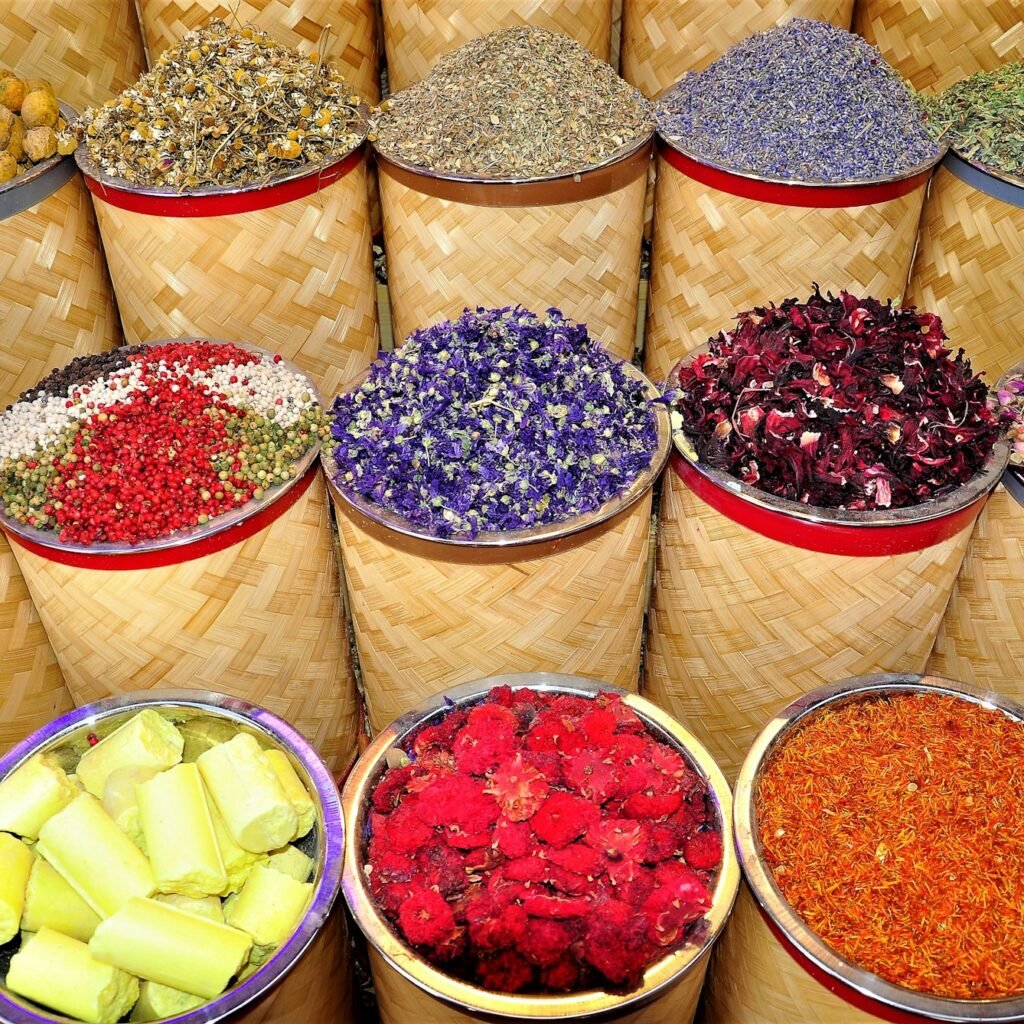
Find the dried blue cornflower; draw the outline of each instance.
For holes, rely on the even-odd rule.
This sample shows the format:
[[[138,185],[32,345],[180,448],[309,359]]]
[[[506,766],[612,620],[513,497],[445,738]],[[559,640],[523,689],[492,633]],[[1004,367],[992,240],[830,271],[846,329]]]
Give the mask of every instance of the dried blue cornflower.
[[[621,494],[649,467],[658,443],[656,419],[645,383],[592,340],[584,326],[567,319],[555,308],[542,318],[520,307],[466,310],[461,317],[414,332],[400,349],[377,358],[361,387],[338,397],[333,405],[330,450],[336,466],[334,483],[436,535],[472,537],[483,531],[509,531],[563,522],[596,509]]]

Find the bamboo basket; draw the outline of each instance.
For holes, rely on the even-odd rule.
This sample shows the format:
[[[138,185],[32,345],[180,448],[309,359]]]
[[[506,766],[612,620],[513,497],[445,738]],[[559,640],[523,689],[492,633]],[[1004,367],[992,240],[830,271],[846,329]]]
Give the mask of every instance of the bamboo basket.
[[[339,526],[340,545],[371,732],[376,733],[394,719],[445,687],[513,667],[527,670],[603,674],[614,684],[633,691],[637,690],[649,554],[652,489],[669,453],[669,428],[664,406],[658,404],[659,446],[647,471],[622,496],[568,523],[519,531],[481,533],[473,540],[440,540],[333,483],[334,461],[323,457]]]
[[[929,188],[921,223],[920,238],[908,290],[909,301],[938,313],[954,346],[964,347],[976,370],[985,370],[993,380],[1020,360],[1024,323],[1024,180],[1002,176],[973,164],[951,152],[946,155]]]
[[[886,60],[917,90],[939,92],[979,71],[991,71],[1006,62],[1024,60],[1024,7],[1019,0],[944,0],[940,3],[922,3],[917,0],[857,0],[853,30],[879,49]]]
[[[6,407],[53,369],[78,356],[102,351],[120,344],[120,329],[89,196],[71,157],[54,157],[0,188],[0,255],[4,261],[0,282],[0,410]],[[0,701],[0,752],[57,714],[71,708],[71,699],[43,628],[6,539],[0,535]],[[62,112],[69,118],[76,115],[66,104]]]
[[[734,778],[753,739],[775,707],[833,679],[874,671],[924,671],[978,514],[1007,463],[1008,447],[1000,443],[981,474],[947,498],[903,509],[847,512],[813,508],[768,495],[674,452],[663,486],[654,592],[648,622],[648,642],[644,693],[668,712],[687,722],[730,779]]]
[[[698,160],[659,138],[645,362],[645,371],[655,380],[664,379],[681,357],[731,325],[734,313],[810,290],[812,282],[837,292],[841,289],[888,298],[900,299],[906,289],[931,163],[897,179],[849,185],[792,184],[739,175]]]
[[[635,347],[646,172],[649,163],[650,139],[644,141],[608,163],[580,173],[526,182],[458,178],[439,175],[397,161],[377,151],[394,336],[398,344],[416,329],[457,316],[467,307],[516,305],[542,310],[556,304],[569,318],[588,324],[589,333],[615,355],[630,361]]]
[[[756,32],[766,31],[795,17],[826,21],[848,30],[853,19],[854,0],[734,0],[726,6],[719,0],[624,0],[623,31],[621,50],[622,76],[652,100],[679,80],[684,73],[702,69],[724,54],[730,47]]]
[[[378,335],[364,148],[333,162],[242,189],[201,188],[185,194],[169,188],[136,189],[98,170],[82,146],[75,154],[93,198],[127,343],[190,335],[234,339],[259,338],[261,343],[287,357],[312,376],[325,395],[334,396],[365,370],[378,352]]]
[[[327,1024],[355,1024],[351,964],[344,913],[332,909],[340,886],[344,837],[339,794],[331,776],[317,754],[294,728],[264,709],[219,693],[172,690],[111,697],[69,713],[41,729],[0,761],[0,780],[36,752],[82,751],[89,731],[102,736],[146,707],[169,714],[176,723],[195,718],[226,721],[257,737],[261,746],[282,749],[288,756],[306,789],[313,796],[317,814],[313,832],[301,845],[314,862],[313,890],[309,906],[292,937],[256,972],[195,1012],[170,1018],[177,1021],[212,1024],[229,1019],[234,1024],[304,1024],[313,1020]],[[0,982],[0,1015],[6,1024],[63,1024],[68,1018],[47,1012],[13,995]],[[0,953],[0,980],[6,977],[10,949]]]
[[[368,797],[385,768],[387,752],[396,750],[419,724],[440,719],[452,707],[475,702],[494,686],[529,687],[587,697],[614,688],[592,679],[549,673],[520,673],[475,680],[432,697],[389,726],[372,743],[345,784],[343,795],[347,842],[343,890],[356,923],[368,940],[373,978],[382,1024],[457,1024],[461,1022],[598,1020],[618,1024],[691,1024],[707,968],[708,955],[729,914],[739,880],[731,838],[731,792],[721,772],[699,742],[679,724],[635,693],[622,694],[622,698],[657,734],[682,751],[703,778],[719,814],[723,840],[723,865],[716,883],[705,936],[694,946],[683,948],[649,967],[640,988],[622,996],[594,990],[559,996],[513,995],[489,992],[438,971],[403,943],[380,913],[366,885],[363,863]]]
[[[911,674],[882,674],[846,680],[822,688],[787,706],[766,724],[750,752],[736,786],[734,810],[736,840],[744,876],[729,927],[717,945],[707,979],[701,1024],[876,1024],[880,1021],[919,1024],[939,1021],[1008,1023],[1024,1021],[1024,997],[973,1002],[928,995],[890,983],[840,957],[808,928],[778,890],[763,859],[757,829],[754,795],[767,757],[799,720],[805,720],[824,707],[884,694],[941,690],[969,701],[993,704],[1015,718],[1024,717],[1024,708],[949,679]]]
[[[491,0],[382,0],[382,22],[390,89],[393,94],[426,77],[440,56],[482,35],[513,26],[530,25],[569,35],[601,59],[609,60],[613,0],[520,0],[516,3],[496,3]]]
[[[179,42],[185,34],[204,25],[212,18],[221,18],[231,27],[250,24],[270,34],[276,42],[306,53],[315,51],[336,64],[354,90],[367,102],[376,103],[380,101],[380,87],[375,0],[219,0],[136,0],[149,67],[165,49]]]
[[[199,527],[133,546],[61,544],[54,536],[0,517],[75,703],[80,704],[114,694],[165,687],[217,689],[263,705],[296,725],[334,770],[343,770],[355,754],[358,713],[326,490],[313,448],[298,465],[297,477],[270,491],[264,501],[252,501]]]
[[[23,77],[41,77],[50,81],[58,98],[80,110],[90,106],[97,106],[135,82],[143,69],[143,46],[134,0],[0,0],[0,65],[10,68]]]

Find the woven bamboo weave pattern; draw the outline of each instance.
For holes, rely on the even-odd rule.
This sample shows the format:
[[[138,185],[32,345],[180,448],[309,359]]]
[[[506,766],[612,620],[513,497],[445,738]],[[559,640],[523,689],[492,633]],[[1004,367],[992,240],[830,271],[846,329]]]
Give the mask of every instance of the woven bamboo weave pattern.
[[[853,16],[854,0],[731,0],[728,4],[718,0],[624,0],[621,75],[652,99],[679,80],[685,72],[705,68],[733,45],[755,32],[763,31],[796,17],[828,21],[848,30]]]
[[[0,755],[29,734],[73,706],[71,698],[6,536],[0,533]]]
[[[222,551],[176,565],[144,570],[81,569],[53,562],[18,546],[15,553],[75,700],[79,705],[114,693],[155,688],[207,688],[239,696],[274,712],[300,729],[334,770],[345,766],[355,749],[357,712],[330,521],[322,476],[318,476],[307,493],[278,519],[252,537]]]
[[[207,0],[137,0],[149,65],[168,47],[177,43],[186,33],[204,25],[212,18],[221,18],[232,28],[250,24],[268,33],[279,43],[307,53],[314,51],[334,61],[349,83],[363,99],[376,103],[380,98],[380,87],[375,5],[372,0]],[[321,49],[321,36],[328,25],[329,32]]]
[[[701,1014],[701,1024],[878,1024],[879,1018],[854,1007],[815,981],[784,949],[766,925],[745,882],[741,882],[738,895],[729,922],[712,955]]]
[[[497,3],[492,0],[382,0],[383,30],[391,92],[396,92],[426,77],[440,56],[473,39],[494,31],[518,25],[531,25],[570,35],[604,61],[609,58],[613,0],[519,0],[515,3]]]
[[[350,950],[343,909],[337,905],[296,965],[281,982],[250,1007],[230,1017],[233,1024],[357,1024],[353,1003],[353,986]]]
[[[142,40],[133,0],[0,0],[0,64],[26,77],[41,77],[50,80],[58,97],[80,112],[87,106],[98,105],[136,81],[144,66]]]
[[[622,28],[623,10],[624,0],[612,0],[612,9],[611,16],[612,20],[609,55],[608,61],[614,69],[619,70],[621,58]]]
[[[96,199],[97,215],[127,342],[192,335],[256,342],[289,358],[313,376],[328,400],[364,371],[377,354],[378,338],[365,169],[363,164],[315,195],[260,211],[217,217],[158,217],[127,211]]]
[[[1020,0],[942,0],[938,3],[923,3],[919,0],[856,0],[855,31],[879,49],[887,61],[918,90],[939,92],[979,71],[993,70],[1005,62],[1024,59],[1024,2]]]
[[[568,317],[588,324],[590,334],[617,356],[630,360],[634,353],[646,175],[606,195],[579,202],[530,207],[483,207],[428,196],[397,181],[382,168],[380,180],[394,335],[399,343],[416,329],[459,315],[465,307],[520,304],[538,313],[557,305]]]
[[[5,407],[49,372],[77,356],[103,351],[121,344],[120,328],[89,195],[78,174],[36,206],[0,221],[0,410]]]
[[[729,779],[733,779],[758,731],[782,705],[816,687],[838,679],[880,671],[923,672],[971,535],[971,527],[923,551],[884,557],[837,556],[810,551],[777,542],[731,521],[695,496],[671,469],[664,478],[655,586],[649,620],[648,653],[644,695],[681,720],[707,748]]]
[[[963,347],[976,370],[985,370],[992,382],[1021,359],[1024,340],[1024,210],[991,197],[961,180],[941,166],[932,180],[921,223],[921,233],[908,291],[908,301],[939,315],[954,348]]]
[[[741,198],[709,187],[682,174],[659,156],[654,217],[654,233],[644,371],[654,380],[662,380],[681,357],[722,330],[730,329],[738,312],[793,296],[806,298],[815,282],[837,293],[841,288],[883,299],[902,297],[906,289],[924,196],[924,186],[900,198],[869,206],[823,209],[786,206]]]
[[[433,997],[400,974],[371,946],[370,961],[382,1024],[462,1024],[466,1022],[492,1022],[496,1019],[490,1015],[457,1009]],[[705,956],[675,985],[665,990],[652,1002],[636,1010],[601,1018],[615,1024],[690,1024],[694,1016],[709,958]],[[553,1020],[572,1021],[572,1017],[533,1014],[528,1015],[531,1020]]]
[[[508,671],[558,671],[601,679],[637,691],[649,539],[651,496],[649,491],[616,520],[590,529],[580,543],[541,558],[484,565],[447,562],[395,547],[358,526],[335,497],[346,577],[370,725],[375,733],[430,695],[458,683]]]
[[[979,517],[926,669],[929,673],[961,680],[1024,701],[1024,510],[1002,486],[993,493]]]

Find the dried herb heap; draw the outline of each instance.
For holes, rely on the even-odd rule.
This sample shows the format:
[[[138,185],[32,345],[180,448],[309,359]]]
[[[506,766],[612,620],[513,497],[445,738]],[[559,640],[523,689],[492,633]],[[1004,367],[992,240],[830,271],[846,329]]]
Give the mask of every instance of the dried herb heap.
[[[923,96],[922,101],[927,114],[927,127],[937,137],[944,139],[960,155],[1002,172],[1024,177],[1024,62],[1009,62],[992,71],[977,73],[947,89],[938,96]]]
[[[336,483],[440,536],[475,535],[480,531],[513,530],[560,522],[595,509],[624,492],[648,468],[657,445],[657,426],[645,385],[589,337],[585,328],[550,309],[544,319],[519,307],[472,312],[413,333],[402,347],[378,358],[363,386],[335,399],[330,447],[337,467]]]
[[[705,784],[680,752],[648,733],[642,720],[613,693],[592,698],[498,686],[476,707],[452,711],[438,724],[426,726],[406,744],[404,763],[386,771],[371,796],[367,850],[369,886],[383,911],[407,942],[444,970],[493,991],[569,992],[601,987],[635,989],[647,967],[690,941],[700,941],[700,923],[712,905],[712,890],[722,857],[721,827]]]
[[[944,495],[972,478],[983,467],[1001,431],[987,404],[987,388],[960,350],[954,358],[943,344],[947,339],[938,316],[842,292],[838,298],[815,291],[805,304],[794,299],[740,314],[735,329],[710,340],[709,349],[678,369],[678,391],[672,399],[700,461],[767,492],[817,507],[859,510],[912,505]]]
[[[59,105],[51,83],[43,79],[35,78],[23,80],[9,70],[0,70],[0,185],[29,170],[35,165],[56,155],[67,156],[78,146],[74,131],[60,113]]]
[[[1002,381],[995,398],[996,406],[995,411],[998,416],[1000,424],[1006,431],[1006,437],[1011,447],[1010,454],[1010,463],[1016,466],[1024,466],[1024,376],[1016,375]]]
[[[341,75],[312,54],[308,56],[275,43],[270,36],[249,26],[234,33],[221,21],[215,19],[161,54],[153,69],[118,96],[83,114],[84,139],[91,157],[106,173],[139,186],[167,186],[184,189],[205,185],[244,185],[348,153],[364,139],[364,127],[357,106],[359,101]]]
[[[577,171],[604,161],[623,148],[637,143],[654,130],[653,111],[648,100],[571,37],[535,27],[516,27],[490,33],[442,56],[427,78],[394,95],[383,104],[376,127],[375,146],[384,153],[434,171],[482,177],[534,177]]]
[[[733,170],[804,182],[854,181],[899,175],[922,163],[937,158],[940,150],[923,126],[921,109],[913,92],[876,49],[855,34],[823,22],[795,18],[783,26],[747,37],[702,71],[689,72],[657,105],[659,132],[698,157]]]
[[[756,796],[757,821],[765,858],[783,895],[813,931],[845,958],[889,981],[919,991],[960,999],[993,999],[1024,992],[1024,875],[1020,870],[1020,853],[1024,838],[1024,725],[998,711],[944,693],[926,693],[860,701],[822,712],[785,740],[765,769]]]

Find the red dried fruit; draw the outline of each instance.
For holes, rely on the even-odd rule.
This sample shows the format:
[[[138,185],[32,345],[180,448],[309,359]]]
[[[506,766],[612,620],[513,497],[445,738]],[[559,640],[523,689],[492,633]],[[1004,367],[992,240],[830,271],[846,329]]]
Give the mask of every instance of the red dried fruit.
[[[456,736],[452,745],[452,752],[459,770],[469,774],[482,774],[495,767],[511,756],[516,745],[515,739],[518,722],[515,715],[508,709],[489,704],[477,707],[471,710],[463,727]]]
[[[505,818],[512,822],[525,821],[532,817],[543,803],[549,793],[550,787],[541,772],[526,763],[521,752],[517,752],[511,759],[500,764],[490,773],[485,791],[494,796]]]
[[[524,958],[514,951],[509,950],[501,953],[494,957],[479,961],[476,966],[477,979],[484,988],[494,991],[516,993],[530,985],[534,977],[534,969]]]
[[[545,842],[554,847],[566,846],[581,835],[599,819],[599,810],[589,801],[569,793],[556,791],[550,794],[547,799],[531,819],[531,825],[535,834]]]
[[[707,870],[716,868],[720,865],[723,853],[721,835],[716,832],[701,832],[685,840],[683,849],[686,862],[691,868]]]
[[[451,940],[458,930],[453,913],[448,903],[439,893],[418,885],[403,903],[399,911],[399,924],[407,941],[416,946],[430,946],[439,945]]]

